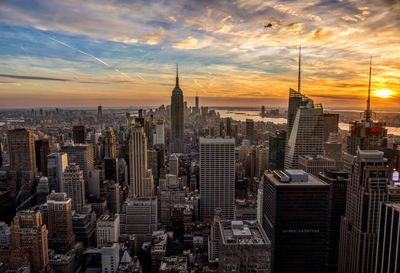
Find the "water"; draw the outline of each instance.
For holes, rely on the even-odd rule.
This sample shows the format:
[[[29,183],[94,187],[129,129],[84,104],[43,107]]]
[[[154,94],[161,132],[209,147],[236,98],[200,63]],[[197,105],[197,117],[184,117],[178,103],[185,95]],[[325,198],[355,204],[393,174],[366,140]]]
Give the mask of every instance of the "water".
[[[245,110],[228,110],[218,109],[217,112],[219,112],[221,118],[224,118],[231,117],[233,120],[244,121],[247,119],[253,119],[255,122],[260,121],[268,122],[272,122],[276,124],[284,124],[288,123],[286,118],[263,117],[259,116],[259,111],[253,110],[254,111],[249,110],[243,111]],[[388,130],[388,134],[392,134],[395,135],[400,136],[400,128],[398,127],[386,127]],[[340,122],[338,127],[342,130],[348,131],[349,129],[349,124]]]

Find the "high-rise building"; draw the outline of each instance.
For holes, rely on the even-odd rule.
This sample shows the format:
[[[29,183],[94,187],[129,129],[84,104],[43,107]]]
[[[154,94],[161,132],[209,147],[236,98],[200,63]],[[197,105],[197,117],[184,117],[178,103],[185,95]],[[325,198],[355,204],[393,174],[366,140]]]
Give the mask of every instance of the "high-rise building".
[[[200,108],[199,103],[199,99],[198,92],[196,92],[195,101],[195,108],[198,113]]]
[[[96,226],[96,232],[97,246],[98,248],[102,248],[104,246],[109,243],[115,243],[119,242],[120,230],[120,218],[119,214],[110,215],[104,214],[106,215],[101,215],[97,221]]]
[[[329,216],[329,226],[328,230],[329,234],[328,249],[328,253],[326,265],[327,273],[337,273],[338,255],[339,251],[340,233],[340,228],[341,218],[345,213],[346,205],[347,185],[349,180],[347,172],[339,170],[326,170],[321,173],[317,176],[322,180],[330,185],[330,190],[329,207],[330,211]]]
[[[87,138],[86,131],[86,127],[83,125],[75,125],[77,126],[73,126],[72,130],[73,138],[72,138],[74,143],[77,144],[82,144],[86,143],[86,136]]]
[[[347,139],[347,153],[354,155],[356,155],[358,149],[365,150],[384,150],[387,145],[387,133],[386,124],[380,121],[376,121],[372,119],[371,101],[370,97],[371,85],[372,59],[371,57],[369,76],[369,80],[368,93],[367,106],[364,112],[364,119],[360,121],[356,121],[350,122],[350,134]]]
[[[341,230],[339,254],[338,271],[340,273],[350,272],[355,273],[369,273],[376,272],[376,262],[378,231],[379,203],[384,202],[391,201],[391,193],[389,186],[387,161],[384,157],[383,152],[374,150],[359,150],[351,168],[351,177],[348,186],[346,212],[341,222]]]
[[[186,195],[186,190],[180,184],[176,175],[171,174],[167,174],[165,179],[160,179],[160,184],[158,201],[160,202],[160,212],[159,210],[161,224],[166,224],[164,225],[172,226],[172,218],[171,220],[174,205],[184,203]]]
[[[156,123],[155,128],[155,132],[153,144],[156,145],[165,145],[165,125],[163,120],[160,120]]]
[[[47,176],[47,156],[53,152],[53,145],[52,141],[48,138],[41,138],[43,139],[36,140],[35,143],[35,151],[36,165],[37,169],[43,176]]]
[[[281,130],[283,131],[278,131],[273,135],[269,136],[269,168],[272,170],[276,170],[283,169],[284,167],[285,154],[286,138],[286,131]]]
[[[121,233],[127,235],[134,235],[142,242],[151,238],[152,233],[158,229],[158,212],[157,197],[138,197],[136,198],[128,198],[123,205],[122,210],[120,217],[121,229]]]
[[[63,173],[65,169],[68,165],[68,155],[65,153],[64,153],[59,152],[48,155],[47,162],[47,171],[49,180],[49,184],[50,190],[55,190],[53,191],[60,192],[62,189],[62,179]]]
[[[9,130],[7,135],[8,143],[8,153],[10,165],[13,169],[24,172],[28,172],[32,175],[32,179],[36,169],[35,145],[34,138],[34,134],[33,130],[20,128],[21,129],[17,129]]]
[[[305,155],[301,155],[303,156],[299,156],[298,165],[299,169],[301,169],[308,173],[318,176],[319,174],[325,170],[330,169],[336,169],[337,166],[336,161],[330,158],[325,157],[321,155],[313,156]]]
[[[89,144],[68,144],[61,147],[61,152],[67,153],[68,157],[68,163],[76,163],[80,168],[83,172],[85,183],[88,183],[89,179],[89,174],[94,168],[94,149],[93,145]],[[86,184],[86,189],[89,186]]]
[[[178,66],[177,65],[176,78],[176,83],[175,87],[172,92],[171,101],[171,130],[170,147],[172,153],[179,153],[183,152],[184,142],[184,109],[183,96],[183,92],[179,86]]]
[[[116,273],[118,270],[118,268],[120,260],[120,254],[119,256],[120,251],[120,247],[118,243],[111,243],[104,245],[101,249],[101,255],[102,273]]]
[[[0,222],[0,248],[8,248],[10,245],[10,235],[11,237],[10,227],[4,222]]]
[[[177,177],[179,177],[179,159],[177,155],[178,154],[171,154],[169,157],[169,174],[172,174],[176,176]]]
[[[29,264],[31,272],[39,272],[46,271],[48,266],[48,241],[47,237],[48,233],[46,227],[43,223],[41,214],[38,210],[34,211],[28,210],[23,211],[19,211],[16,216],[15,216],[11,225],[11,248],[21,254],[23,253],[27,254],[29,258]],[[10,257],[11,261],[15,257]]]
[[[379,205],[378,236],[376,258],[376,266],[374,272],[379,273],[395,273],[399,272],[400,265],[399,262],[399,252],[400,238],[399,234],[400,226],[400,203],[396,202],[394,203],[380,203]]]
[[[294,169],[298,168],[298,157],[301,155],[309,155],[314,156],[323,154],[323,110],[322,105],[316,104],[310,99],[299,93],[291,89],[290,90],[288,120],[288,138],[285,159],[285,168],[290,169]]]
[[[85,204],[85,184],[82,171],[78,165],[74,163],[70,163],[65,169],[63,173],[63,181],[62,185],[63,185],[62,191],[67,193],[68,197],[72,199],[72,206],[75,211],[80,212]]]
[[[228,117],[226,120],[226,135],[230,137],[233,137],[232,126],[232,118]]]
[[[103,142],[104,148],[104,157],[107,158],[116,158],[117,156],[116,136],[115,135],[114,131],[111,127],[106,130],[104,138],[104,144]]]
[[[338,128],[339,120],[339,114],[331,113],[324,113],[323,116],[323,140],[324,142],[329,140],[329,137],[331,133],[338,133],[339,126]]]
[[[318,273],[324,273],[327,253],[328,233],[329,207],[329,192],[330,188],[328,184],[313,176],[308,174],[302,170],[293,170],[265,172],[263,178],[263,227],[268,237],[272,242],[272,254],[273,272],[286,273],[307,273],[311,272]]]
[[[225,273],[238,272],[271,273],[271,243],[264,231],[257,221],[241,221],[221,220],[219,223],[220,238],[219,247],[219,272]]]
[[[47,203],[47,219],[48,235],[49,247],[54,250],[58,253],[65,253],[69,251],[74,248],[75,242],[75,236],[73,232],[72,217],[72,205],[71,198],[68,197],[66,193],[59,193],[53,192],[48,196]]]
[[[222,211],[222,217],[225,219],[234,219],[235,189],[235,140],[232,138],[200,138],[200,193],[201,197],[200,212],[202,218],[212,220],[216,208],[220,208]]]
[[[154,185],[149,184],[147,183],[152,181],[151,169],[148,175],[147,158],[147,139],[143,127],[137,125],[132,127],[131,128],[131,133],[129,145],[129,151],[130,185],[130,191],[129,193],[131,197],[146,196],[152,196],[153,194]]]
[[[254,120],[250,119],[246,119],[246,137],[250,142],[250,144],[253,144],[255,139],[254,140],[255,135],[254,122]]]

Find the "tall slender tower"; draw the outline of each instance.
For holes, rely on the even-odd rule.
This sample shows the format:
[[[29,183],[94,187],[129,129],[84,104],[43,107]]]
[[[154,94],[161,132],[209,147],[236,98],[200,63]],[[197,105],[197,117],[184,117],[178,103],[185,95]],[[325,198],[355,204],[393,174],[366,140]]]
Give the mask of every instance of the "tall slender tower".
[[[195,106],[197,112],[199,109],[199,101],[198,90],[196,93],[195,102]]]
[[[371,93],[372,69],[372,58],[371,56],[369,71],[368,92],[366,109],[364,112],[364,120],[358,121],[354,121],[350,122],[350,134],[347,139],[347,153],[354,155],[356,155],[358,149],[365,150],[382,150],[386,148],[387,142],[387,131],[385,122],[380,121],[372,119],[371,100],[370,91]]]
[[[153,196],[152,188],[153,189],[151,173],[150,174],[147,172],[148,168],[147,151],[147,138],[143,128],[139,124],[132,127],[131,132],[129,147],[130,188],[129,194],[130,197]]]
[[[352,166],[351,176],[347,191],[347,200],[345,216],[341,219],[341,227],[339,253],[338,268],[337,272],[342,273],[352,272],[353,273],[371,273],[376,272],[375,267],[377,250],[379,204],[382,202],[393,201],[396,191],[390,188],[388,178],[389,168],[383,152],[374,150],[358,150],[355,161]]]
[[[179,86],[178,64],[176,70],[176,83],[175,87],[172,92],[171,101],[171,134],[170,147],[172,153],[179,153],[183,152],[183,147],[184,141],[183,143],[184,129],[184,107],[183,92]]]

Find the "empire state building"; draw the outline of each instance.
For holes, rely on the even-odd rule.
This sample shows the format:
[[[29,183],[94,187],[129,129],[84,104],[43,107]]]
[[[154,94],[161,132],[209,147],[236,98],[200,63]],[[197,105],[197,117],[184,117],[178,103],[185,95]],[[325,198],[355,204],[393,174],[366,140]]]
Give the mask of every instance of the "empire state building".
[[[171,153],[182,153],[184,144],[183,138],[184,132],[184,109],[183,92],[179,86],[178,66],[177,64],[176,73],[176,84],[172,92],[171,99],[171,134],[170,147]]]

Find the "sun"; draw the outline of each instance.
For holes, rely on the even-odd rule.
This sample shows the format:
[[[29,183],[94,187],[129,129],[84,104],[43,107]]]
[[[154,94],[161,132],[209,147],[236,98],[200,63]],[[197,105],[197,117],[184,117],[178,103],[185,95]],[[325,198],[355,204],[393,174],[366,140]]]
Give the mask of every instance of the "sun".
[[[375,90],[374,92],[374,96],[381,98],[385,98],[384,99],[392,97],[395,93],[395,92],[389,89],[378,89],[380,90]]]

